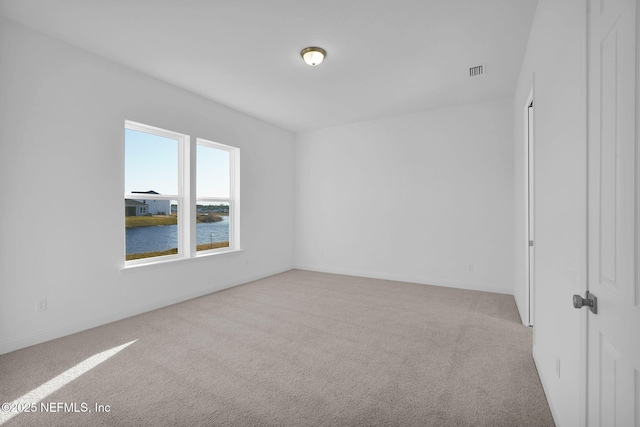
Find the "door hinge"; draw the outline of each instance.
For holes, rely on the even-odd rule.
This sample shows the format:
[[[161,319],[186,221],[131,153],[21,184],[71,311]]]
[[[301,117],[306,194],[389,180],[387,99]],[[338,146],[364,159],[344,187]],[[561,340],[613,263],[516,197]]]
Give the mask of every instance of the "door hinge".
[[[533,240],[529,240],[529,246],[532,247],[534,246],[534,242]]]

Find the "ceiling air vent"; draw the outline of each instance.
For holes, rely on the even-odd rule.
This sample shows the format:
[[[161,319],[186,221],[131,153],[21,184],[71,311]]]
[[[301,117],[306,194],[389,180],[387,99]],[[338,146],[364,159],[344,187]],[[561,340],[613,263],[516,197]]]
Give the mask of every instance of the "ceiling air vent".
[[[469,73],[470,77],[478,76],[483,74],[484,72],[484,67],[483,65],[480,65],[476,66],[469,68]]]

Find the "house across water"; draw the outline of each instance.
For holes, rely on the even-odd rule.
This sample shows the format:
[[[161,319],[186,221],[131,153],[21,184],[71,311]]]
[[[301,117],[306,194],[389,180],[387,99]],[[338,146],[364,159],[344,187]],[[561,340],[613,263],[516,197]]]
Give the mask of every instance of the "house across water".
[[[152,198],[142,198],[140,199],[125,199],[125,216],[156,215],[169,215],[171,212],[170,200],[155,200]],[[142,197],[147,196],[151,197],[160,194],[151,190],[146,192],[138,191],[132,191],[132,194],[140,194]]]

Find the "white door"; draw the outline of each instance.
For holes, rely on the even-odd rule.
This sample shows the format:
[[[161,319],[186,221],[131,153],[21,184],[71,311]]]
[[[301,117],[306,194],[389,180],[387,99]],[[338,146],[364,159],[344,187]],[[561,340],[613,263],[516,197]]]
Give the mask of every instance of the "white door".
[[[589,125],[588,201],[588,290],[597,297],[597,314],[588,312],[588,373],[587,382],[589,426],[615,427],[640,427],[640,292],[638,264],[638,248],[639,176],[636,128],[638,124],[637,95],[637,65],[636,0],[589,0],[588,53],[588,121]]]

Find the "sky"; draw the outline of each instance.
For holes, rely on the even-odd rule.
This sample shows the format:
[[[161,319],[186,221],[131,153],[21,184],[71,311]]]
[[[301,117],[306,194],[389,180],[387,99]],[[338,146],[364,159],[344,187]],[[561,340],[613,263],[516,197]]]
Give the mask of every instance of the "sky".
[[[125,129],[125,193],[136,191],[148,191],[152,190],[165,195],[178,195],[178,141],[130,129]],[[196,153],[196,197],[221,197],[226,198],[230,196],[229,190],[230,186],[229,152],[211,147],[198,145]]]
[[[198,144],[196,154],[197,161],[196,172],[196,198],[205,197],[230,197],[230,170],[229,166],[230,162],[230,154],[228,151],[216,149],[212,147],[199,145]]]

